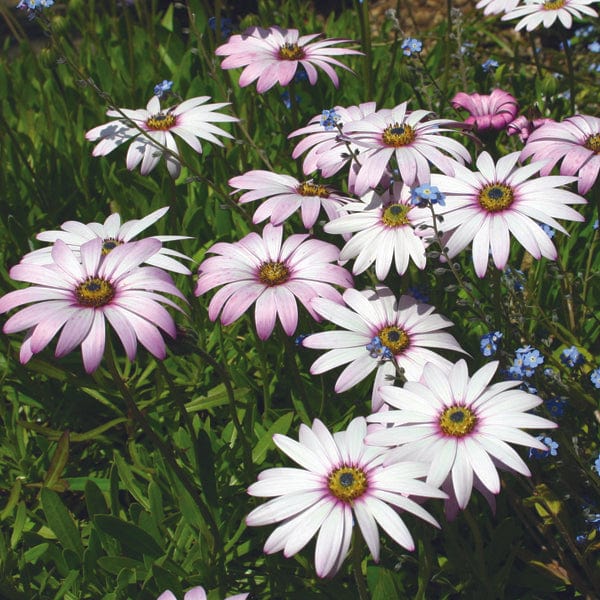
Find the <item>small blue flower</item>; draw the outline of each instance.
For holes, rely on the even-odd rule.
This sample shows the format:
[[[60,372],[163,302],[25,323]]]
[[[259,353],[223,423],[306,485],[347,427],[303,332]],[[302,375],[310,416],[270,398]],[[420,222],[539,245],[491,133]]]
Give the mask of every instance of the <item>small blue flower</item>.
[[[551,240],[553,238],[555,234],[555,230],[551,227],[544,223],[539,223],[539,224],[542,229],[548,236]]]
[[[547,447],[547,450],[540,450],[536,448],[530,448],[528,453],[529,458],[541,459],[550,456],[557,456],[557,451],[559,444],[547,436],[541,435],[535,437]]]
[[[594,230],[598,230],[600,226],[600,221],[597,219],[596,219],[593,224],[593,228]]]
[[[574,345],[570,347],[572,348],[564,349],[561,354],[561,362],[567,366],[573,368],[582,364],[586,361],[583,356]]]
[[[482,336],[480,340],[480,349],[484,357],[488,357],[492,356],[496,353],[498,348],[497,343],[503,336],[502,332],[497,331],[495,332],[490,332]]]
[[[513,361],[513,363],[508,372],[511,377],[515,379],[521,378],[525,376],[523,369],[523,356],[518,354]]]
[[[305,338],[308,337],[309,334],[300,334],[295,338],[294,342],[296,346],[302,346],[302,343]]]
[[[422,43],[420,40],[413,38],[407,38],[402,41],[401,48],[405,56],[410,56],[413,54],[417,54],[421,52],[422,48]]]
[[[413,286],[408,289],[408,293],[416,300],[420,302],[425,302],[425,303],[429,302],[430,298],[429,299],[428,291],[425,287],[421,286]]]
[[[323,109],[320,120],[320,124],[326,131],[330,131],[337,128],[336,127],[342,118],[340,116],[333,107],[332,109]]]
[[[154,88],[154,95],[161,98],[171,92],[173,85],[173,81],[168,80],[164,80],[158,84]]]
[[[597,41],[595,41],[593,42],[587,46],[588,50],[594,53],[599,53],[600,51],[600,43]]]
[[[529,376],[533,375],[533,370],[538,366],[544,362],[544,357],[540,355],[539,350],[535,349],[531,349],[531,350],[523,354],[523,365],[526,371],[526,375]]]
[[[579,544],[584,544],[586,541],[587,543],[588,538],[587,534],[580,534],[576,536],[575,541]]]
[[[31,20],[35,17],[36,13],[44,9],[53,6],[54,2],[53,0],[20,0],[19,4],[15,7],[18,9],[28,10],[28,16]]]
[[[566,405],[566,401],[562,399],[558,398],[551,398],[544,403],[549,413],[555,418],[560,417],[564,414],[565,407]]]
[[[298,66],[295,74],[293,80],[295,82],[300,82],[307,81],[308,79],[308,75],[302,64],[298,64]]]
[[[370,343],[365,346],[372,358],[378,358],[382,360],[393,360],[393,355],[389,348],[383,345],[379,337],[375,336]]]
[[[596,368],[596,369],[592,371],[590,375],[590,379],[595,388],[600,389],[600,368]]]
[[[224,38],[228,38],[232,32],[232,28],[233,24],[231,19],[225,17],[221,17],[220,22],[220,26],[221,36]],[[209,27],[213,32],[216,31],[216,19],[214,16],[209,18],[208,23]]]
[[[593,467],[597,474],[600,476],[600,454],[597,459],[596,459],[594,463],[594,467]]]
[[[506,282],[509,286],[513,287],[514,291],[520,292],[524,290],[524,283],[525,277],[523,271],[516,269],[511,269],[510,267],[506,267],[503,273],[503,276]]]
[[[291,109],[291,100],[290,95],[288,90],[285,90],[281,95],[280,97],[287,109]],[[300,96],[296,95],[295,96],[297,104],[301,101],[301,100]]]
[[[519,388],[526,392],[532,394],[537,394],[537,388],[528,384],[528,383],[524,381]]]
[[[441,193],[437,187],[427,184],[423,184],[411,189],[411,204],[421,207],[425,207],[429,204],[438,204],[441,206],[445,206],[445,195]]]
[[[484,63],[480,64],[484,72],[487,73],[491,72],[499,66],[499,64],[496,60],[492,59],[487,59]]]

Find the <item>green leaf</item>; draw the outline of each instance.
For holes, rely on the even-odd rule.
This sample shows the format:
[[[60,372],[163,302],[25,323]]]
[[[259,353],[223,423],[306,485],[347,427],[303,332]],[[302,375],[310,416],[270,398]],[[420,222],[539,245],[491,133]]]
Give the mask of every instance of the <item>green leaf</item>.
[[[120,455],[120,454],[114,451],[114,460],[121,480],[125,485],[125,487],[130,494],[148,511],[150,510],[150,503],[143,493],[136,480],[132,472],[130,467]]]
[[[119,541],[123,550],[129,556],[140,559],[145,555],[155,558],[159,558],[164,554],[163,550],[157,543],[152,536],[142,529],[130,523],[109,515],[96,515],[93,520],[95,526],[102,532],[109,535]]]
[[[64,491],[66,487],[65,482],[61,482],[61,476],[67,463],[69,454],[69,430],[63,432],[58,441],[56,449],[52,457],[48,471],[44,480],[44,486],[57,491]]]
[[[49,526],[64,547],[72,550],[81,558],[83,554],[83,547],[77,527],[73,519],[57,493],[47,488],[42,488],[40,492],[42,506]]]
[[[109,557],[100,557],[98,560],[98,565],[102,568],[110,573],[117,575],[119,573],[125,568],[136,569],[144,569],[144,564],[141,562],[125,556],[113,556]]]
[[[289,430],[294,416],[294,412],[289,412],[277,419],[260,439],[254,448],[252,454],[252,460],[255,465],[260,465],[265,460],[267,451],[270,448],[274,446],[272,439],[275,433],[286,434]]]
[[[88,479],[85,484],[85,498],[88,515],[92,517],[97,514],[108,514],[109,510],[102,492],[98,485],[93,480]]]

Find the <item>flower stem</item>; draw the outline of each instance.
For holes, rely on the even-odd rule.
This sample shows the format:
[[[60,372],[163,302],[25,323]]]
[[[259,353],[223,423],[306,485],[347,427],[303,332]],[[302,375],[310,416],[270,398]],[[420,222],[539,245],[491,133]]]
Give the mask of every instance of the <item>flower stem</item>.
[[[568,78],[570,94],[570,104],[571,114],[575,114],[575,98],[576,94],[574,69],[573,65],[571,48],[568,41],[564,27],[558,27],[559,30],[567,64]]]
[[[353,535],[352,552],[351,550],[352,568],[360,600],[370,600],[370,594],[369,594],[365,577],[362,571],[362,555],[363,545],[361,535],[355,530]]]

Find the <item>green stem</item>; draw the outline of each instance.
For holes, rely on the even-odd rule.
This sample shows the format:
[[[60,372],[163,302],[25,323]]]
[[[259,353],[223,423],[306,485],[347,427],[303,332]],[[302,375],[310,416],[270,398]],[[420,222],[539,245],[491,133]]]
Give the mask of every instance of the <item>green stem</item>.
[[[353,573],[359,595],[360,600],[370,600],[370,594],[369,594],[365,577],[362,571],[363,544],[362,539],[356,528],[354,529],[351,556]]]
[[[572,58],[572,52],[564,27],[559,27],[560,34],[567,64],[569,88],[570,92],[570,105],[571,113],[575,115],[575,99],[576,95],[575,80],[575,76]]]

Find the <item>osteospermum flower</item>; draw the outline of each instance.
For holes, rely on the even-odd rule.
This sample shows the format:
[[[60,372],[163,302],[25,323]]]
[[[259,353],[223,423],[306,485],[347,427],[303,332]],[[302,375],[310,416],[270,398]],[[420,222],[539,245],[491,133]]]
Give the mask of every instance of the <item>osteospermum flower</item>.
[[[588,192],[597,180],[600,169],[600,118],[587,115],[575,115],[559,123],[551,121],[546,123],[530,134],[526,144],[520,156],[521,161],[531,156],[533,160],[547,161],[540,171],[540,175],[548,175],[556,164],[562,160],[560,167],[560,174],[569,176],[578,175],[578,193],[583,194]]]
[[[402,388],[387,386],[381,388],[381,394],[391,410],[370,415],[368,422],[387,424],[387,428],[370,433],[365,440],[369,445],[394,447],[388,454],[385,464],[406,460],[421,460],[431,463],[426,482],[441,487],[451,496],[447,503],[447,512],[451,518],[458,508],[463,509],[467,506],[474,486],[490,500],[501,490],[497,469],[507,469],[530,477],[529,468],[509,443],[546,450],[545,445],[521,429],[555,428],[556,424],[546,419],[526,412],[542,403],[539,397],[515,388],[521,381],[506,381],[489,385],[500,363],[496,361],[487,364],[470,377],[465,360],[459,360],[448,372],[433,364],[425,365],[420,382],[408,381]]]
[[[360,148],[355,179],[349,181],[355,194],[361,195],[379,184],[393,156],[402,181],[411,187],[430,182],[430,163],[445,173],[453,175],[453,163],[444,152],[461,162],[471,162],[468,150],[457,141],[439,134],[461,126],[457,122],[445,119],[423,120],[430,112],[422,110],[407,112],[407,101],[390,110],[385,109],[369,114],[361,120],[345,124],[343,131],[353,143]]]
[[[494,89],[490,95],[481,95],[476,93],[468,94],[461,92],[457,93],[451,101],[452,105],[456,108],[461,108],[466,110],[471,114],[465,121],[466,124],[473,124],[477,130],[481,131],[490,130],[500,130],[505,128],[515,117],[518,111],[518,106],[517,101],[511,94],[499,89]]]
[[[8,334],[26,330],[27,334],[20,351],[20,361],[25,364],[35,354],[43,350],[57,333],[61,331],[56,347],[55,356],[61,358],[80,345],[86,372],[93,372],[99,365],[104,352],[106,321],[112,326],[121,341],[130,360],[135,358],[138,340],[155,357],[162,359],[166,356],[165,343],[159,329],[174,338],[176,331],[173,319],[161,303],[181,310],[175,303],[157,292],[169,293],[185,300],[166,272],[155,267],[139,265],[157,253],[161,245],[158,240],[149,238],[138,242],[121,245],[104,256],[102,250],[102,238],[96,238],[80,246],[79,257],[59,238],[52,248],[52,265],[19,263],[10,270],[10,278],[34,284],[27,288],[11,292],[0,298],[0,314],[25,304],[31,304],[8,319],[2,330]]]
[[[430,216],[430,210],[416,207],[412,202],[411,190],[401,182],[397,182],[381,196],[374,193],[366,195],[367,202],[363,202],[347,204],[345,208],[350,214],[342,216],[325,225],[324,230],[328,233],[341,234],[354,233],[340,252],[340,261],[355,259],[352,273],[356,275],[363,272],[374,263],[377,279],[382,281],[387,277],[393,261],[398,274],[404,274],[411,259],[420,270],[426,266],[425,244],[423,236],[417,235],[415,228]]]
[[[54,243],[59,239],[66,243],[78,257],[81,245],[92,239],[102,238],[102,254],[107,254],[116,247],[131,242],[136,236],[158,220],[168,211],[168,207],[163,207],[141,219],[131,220],[121,224],[121,216],[117,213],[111,214],[102,224],[94,222],[86,224],[75,221],[67,221],[61,225],[61,230],[54,230],[41,232],[36,236],[37,240]],[[184,274],[191,274],[190,270],[174,258],[191,260],[191,258],[177,251],[165,248],[161,246],[155,255],[149,258],[144,263],[164,269]],[[52,264],[52,245],[31,252],[24,256],[21,262],[35,264]],[[166,235],[158,235],[151,238],[164,242],[186,239],[190,236]]]
[[[444,498],[443,492],[418,480],[427,473],[428,464],[414,462],[398,463],[389,467],[382,466],[385,453],[381,449],[365,446],[363,440],[367,432],[366,421],[362,416],[353,420],[346,430],[332,435],[320,420],[315,419],[311,429],[302,423],[298,442],[284,435],[274,434],[273,440],[277,447],[303,468],[273,468],[262,472],[248,490],[249,495],[273,498],[252,511],[245,520],[248,526],[259,526],[282,522],[267,539],[264,550],[268,555],[283,550],[286,557],[297,554],[318,531],[315,552],[315,566],[319,577],[332,577],[339,570],[349,549],[354,523],[358,524],[375,562],[379,561],[380,545],[377,523],[395,541],[408,550],[415,549],[412,536],[396,509],[409,512],[437,527],[438,523],[431,515],[409,496]]]
[[[185,593],[183,600],[207,600],[207,596],[203,587],[197,586]],[[169,590],[165,590],[156,600],[177,600],[176,596]],[[249,595],[248,593],[243,593],[225,598],[225,600],[246,600]]]
[[[160,107],[160,99],[154,95],[148,102],[146,109],[110,109],[106,114],[117,119],[94,128],[86,133],[86,140],[99,142],[91,153],[95,156],[105,156],[123,143],[132,142],[127,152],[126,163],[128,170],[134,170],[141,161],[141,174],[146,175],[153,170],[164,154],[169,173],[174,178],[178,177],[181,167],[178,148],[173,134],[177,135],[197,152],[202,153],[201,139],[223,147],[223,143],[215,136],[234,137],[211,123],[216,122],[238,122],[238,118],[214,111],[229,105],[229,103],[204,104],[211,98],[206,96],[192,98],[174,106],[165,109]]]
[[[278,83],[283,86],[288,84],[294,77],[299,65],[303,66],[311,86],[315,84],[318,76],[316,67],[322,69],[337,87],[340,83],[333,66],[353,71],[334,57],[342,55],[363,54],[357,50],[331,47],[341,43],[351,42],[351,40],[334,38],[309,43],[322,34],[315,34],[300,36],[297,29],[285,29],[275,26],[266,29],[259,27],[250,27],[243,34],[231,36],[227,42],[215,50],[216,56],[227,56],[220,65],[224,69],[245,67],[239,79],[239,87],[244,87],[257,80],[257,92],[263,93]]]
[[[209,318],[214,321],[219,315],[224,325],[229,325],[245,313],[251,305],[255,303],[255,320],[258,336],[263,340],[271,336],[278,315],[286,335],[292,335],[296,329],[298,318],[296,298],[304,305],[314,319],[320,319],[310,304],[310,300],[321,295],[334,303],[341,303],[341,296],[332,284],[346,288],[352,285],[352,277],[344,268],[330,262],[338,260],[340,250],[332,244],[314,239],[307,239],[309,234],[293,234],[282,243],[283,228],[267,224],[264,229],[262,237],[253,231],[237,243],[217,243],[210,248],[208,252],[219,255],[204,260],[199,267],[199,277],[195,293],[199,296],[220,285],[224,285],[211,300],[208,311]]]
[[[424,364],[432,361],[443,369],[450,369],[451,362],[428,348],[437,348],[464,352],[454,337],[443,330],[451,326],[452,322],[442,315],[434,314],[435,308],[427,304],[417,302],[412,296],[404,295],[397,299],[388,287],[380,286],[375,290],[360,291],[349,289],[343,293],[344,306],[323,298],[315,298],[311,303],[313,309],[324,318],[344,328],[344,330],[326,331],[307,336],[302,343],[305,347],[330,350],[314,362],[310,370],[312,374],[319,374],[349,362],[337,379],[334,390],[338,393],[348,390],[377,369],[372,395],[373,410],[378,410],[383,402],[379,392],[380,386],[391,384],[397,373],[397,369],[402,369],[407,380],[412,380],[420,378]]]
[[[280,225],[296,211],[300,208],[304,227],[309,230],[316,222],[322,206],[330,220],[338,216],[340,208],[352,200],[333,191],[330,187],[315,183],[311,180],[301,182],[292,176],[279,174],[261,170],[252,170],[240,176],[234,177],[229,180],[229,185],[239,190],[246,189],[250,190],[240,196],[239,202],[244,203],[267,198],[254,213],[253,222],[257,223],[270,218],[270,222],[275,225]]]
[[[524,28],[529,32],[541,25],[545,28],[550,28],[558,19],[565,28],[570,29],[573,22],[573,17],[580,19],[584,15],[597,17],[598,13],[593,9],[589,5],[599,0],[528,0],[524,5],[518,5],[502,16],[501,20],[521,19],[514,28],[518,31]]]
[[[553,260],[558,256],[555,246],[539,224],[544,223],[566,234],[566,230],[554,218],[583,222],[585,218],[567,205],[572,204],[585,204],[586,200],[578,195],[558,187],[573,182],[575,177],[550,176],[530,178],[540,170],[544,163],[536,162],[523,167],[516,167],[519,151],[500,158],[496,164],[487,152],[483,152],[477,159],[478,172],[473,172],[459,164],[455,165],[454,177],[439,175],[432,176],[433,181],[446,196],[446,207],[437,210],[444,218],[443,224],[447,237],[444,241],[451,259],[472,242],[473,263],[478,276],[483,277],[487,270],[490,251],[496,268],[502,269],[507,265],[510,249],[510,233],[533,256],[538,259],[543,256]]]

